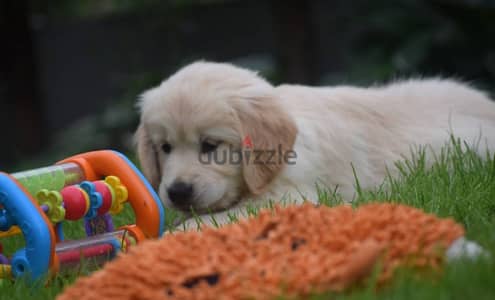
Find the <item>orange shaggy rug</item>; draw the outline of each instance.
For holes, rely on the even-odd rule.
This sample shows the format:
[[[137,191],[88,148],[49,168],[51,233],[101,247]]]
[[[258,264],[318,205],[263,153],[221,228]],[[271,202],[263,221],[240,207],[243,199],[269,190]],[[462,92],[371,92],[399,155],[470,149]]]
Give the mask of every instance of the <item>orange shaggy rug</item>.
[[[389,204],[370,204],[354,209],[346,205],[333,207],[306,205],[278,208],[273,211],[263,211],[259,216],[217,229],[203,228],[202,232],[191,231],[165,235],[162,239],[145,242],[128,253],[119,257],[88,277],[79,279],[56,299],[62,300],[85,299],[249,299],[272,299],[279,295],[304,298],[312,293],[328,291],[341,291],[352,286],[358,285],[366,279],[378,262],[378,282],[382,283],[390,279],[398,265],[418,269],[438,269],[445,260],[445,250],[458,238],[464,235],[463,228],[450,219],[441,219],[408,206]]]

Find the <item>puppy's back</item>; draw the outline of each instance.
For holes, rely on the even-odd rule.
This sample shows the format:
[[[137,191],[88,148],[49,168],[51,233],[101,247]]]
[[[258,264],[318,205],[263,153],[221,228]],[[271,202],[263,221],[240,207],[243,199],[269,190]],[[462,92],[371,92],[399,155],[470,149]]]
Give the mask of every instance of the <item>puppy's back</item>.
[[[408,129],[414,131],[418,130],[425,131],[423,135],[428,135],[427,130],[448,132],[462,138],[479,137],[480,133],[487,138],[491,139],[495,149],[495,101],[491,100],[485,93],[459,81],[433,78],[435,79],[413,79],[394,82],[387,85],[364,88],[348,86],[326,87],[309,87],[290,85],[284,85],[277,88],[284,104],[297,116],[307,111],[317,115],[326,115],[326,119],[330,121],[337,120],[338,122],[371,123],[382,125],[385,129],[392,130],[396,127],[405,133]],[[416,141],[422,138],[416,136]]]
[[[443,111],[449,110],[455,113],[471,114],[477,116],[495,117],[495,103],[489,98],[487,94],[464,83],[457,81],[445,79],[409,79],[411,80],[399,81],[382,87],[372,88],[386,96],[386,101],[395,102],[404,106],[433,109],[437,108]]]
[[[370,187],[380,183],[386,174],[384,164],[390,168],[395,161],[408,157],[416,147],[428,145],[427,149],[437,154],[448,144],[451,135],[465,141],[483,155],[487,148],[495,154],[495,104],[486,94],[457,81],[437,79],[397,81],[389,85],[364,88],[348,86],[332,87],[309,87],[293,85],[284,85],[276,88],[281,101],[291,116],[295,119],[299,133],[296,142],[296,151],[301,153],[299,161],[302,166],[303,158],[310,157],[307,164],[317,171],[322,165],[333,171],[328,174],[323,170],[317,172],[323,174],[320,178],[327,178],[329,182],[336,181],[348,195],[352,195],[352,186],[347,187],[342,184],[353,179],[353,174],[349,166],[351,161],[358,172],[364,187]],[[427,161],[431,162],[435,157],[428,154]]]

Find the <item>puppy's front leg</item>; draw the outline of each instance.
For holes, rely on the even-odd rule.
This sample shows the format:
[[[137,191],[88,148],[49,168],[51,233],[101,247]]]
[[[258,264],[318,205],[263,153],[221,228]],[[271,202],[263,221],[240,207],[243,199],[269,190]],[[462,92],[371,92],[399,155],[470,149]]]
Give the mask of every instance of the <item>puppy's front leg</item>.
[[[228,212],[220,212],[218,213],[202,215],[191,217],[178,225],[176,229],[181,231],[198,230],[203,226],[215,227],[219,227],[230,223],[236,219],[231,217]]]
[[[197,215],[199,216],[190,217],[183,222],[177,225],[176,229],[181,231],[196,230],[200,229],[201,226],[220,227],[224,225],[229,224],[238,220],[246,218],[255,215],[258,210],[264,207],[268,207],[268,201],[263,201],[259,200],[255,201],[254,200],[249,202],[237,205],[225,211],[218,212],[209,214]]]

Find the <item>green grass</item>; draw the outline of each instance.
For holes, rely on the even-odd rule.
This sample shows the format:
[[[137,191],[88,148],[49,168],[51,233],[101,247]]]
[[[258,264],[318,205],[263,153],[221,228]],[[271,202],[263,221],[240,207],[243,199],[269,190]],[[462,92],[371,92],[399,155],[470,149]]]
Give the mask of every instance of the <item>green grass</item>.
[[[479,157],[465,145],[453,139],[451,143],[438,157],[433,166],[427,166],[423,150],[419,150],[415,155],[415,159],[397,163],[400,174],[397,178],[388,177],[383,185],[373,190],[362,190],[357,179],[358,194],[353,206],[374,201],[404,203],[444,217],[451,217],[465,226],[468,238],[482,245],[491,257],[495,257],[495,156]],[[335,293],[316,295],[311,299],[472,299],[493,299],[495,294],[495,262],[488,258],[482,258],[475,260],[461,260],[447,265],[441,274],[422,275],[401,269],[390,284],[377,290],[371,279],[362,286],[343,293]],[[77,278],[78,274],[73,273],[58,276],[47,286],[29,285],[21,280],[14,282],[6,281],[0,282],[0,299],[53,299],[56,295]],[[337,191],[318,188],[321,203],[332,206],[341,203],[341,199]],[[81,236],[81,224],[72,224],[65,229],[73,237]],[[132,223],[132,212],[128,209],[117,219],[117,223]],[[168,211],[167,227],[171,230],[174,219],[181,218],[177,213]],[[19,241],[8,241],[3,245],[8,249],[19,246]],[[257,213],[257,208],[250,208],[249,212],[253,214]]]

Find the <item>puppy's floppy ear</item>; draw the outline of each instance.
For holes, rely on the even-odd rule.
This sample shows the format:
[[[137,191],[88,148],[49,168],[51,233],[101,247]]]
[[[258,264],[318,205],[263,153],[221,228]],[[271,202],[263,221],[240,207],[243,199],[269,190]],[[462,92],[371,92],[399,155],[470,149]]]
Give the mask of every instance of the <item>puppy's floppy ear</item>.
[[[274,97],[276,95],[264,94],[265,95],[244,98],[243,101],[248,101],[248,105],[236,110],[240,123],[240,132],[243,139],[242,143],[243,161],[243,176],[249,190],[252,194],[257,195],[261,194],[264,190],[275,178],[281,171],[286,163],[285,155],[288,151],[292,151],[297,133],[297,128],[295,122],[278,101]]]
[[[157,191],[160,182],[161,174],[161,169],[158,158],[158,153],[157,153],[146,129],[142,123],[141,123],[136,131],[135,136],[137,143],[137,149],[138,157],[142,169],[144,174],[149,181],[152,187]]]

